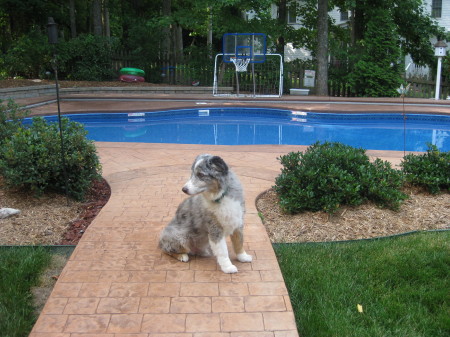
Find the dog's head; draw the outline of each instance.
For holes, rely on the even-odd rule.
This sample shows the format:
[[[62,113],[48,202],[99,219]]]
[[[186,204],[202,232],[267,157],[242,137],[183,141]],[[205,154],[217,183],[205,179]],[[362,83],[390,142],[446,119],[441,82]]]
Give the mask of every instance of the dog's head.
[[[207,154],[202,154],[197,157],[192,165],[192,170],[191,177],[187,183],[183,186],[182,191],[189,195],[195,195],[207,191],[213,194],[219,193],[223,188],[224,182],[229,170],[227,164],[220,157]]]

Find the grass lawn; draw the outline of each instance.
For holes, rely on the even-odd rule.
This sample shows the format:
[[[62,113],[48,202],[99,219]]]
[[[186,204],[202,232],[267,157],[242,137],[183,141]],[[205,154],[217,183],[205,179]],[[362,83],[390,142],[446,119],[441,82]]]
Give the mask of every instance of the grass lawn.
[[[40,274],[49,264],[52,256],[50,251],[39,247],[0,247],[0,336],[11,337],[20,337],[27,336],[31,330],[37,318],[34,311],[31,288],[38,283]]]
[[[450,231],[445,232],[423,233],[373,241],[321,244],[278,244],[274,245],[294,309],[300,336],[304,337],[315,336],[396,337],[431,337],[450,336]]]

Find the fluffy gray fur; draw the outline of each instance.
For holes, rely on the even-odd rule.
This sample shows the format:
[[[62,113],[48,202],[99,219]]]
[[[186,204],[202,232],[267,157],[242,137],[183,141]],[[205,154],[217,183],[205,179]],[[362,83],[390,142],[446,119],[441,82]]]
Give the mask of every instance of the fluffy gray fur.
[[[223,262],[219,256],[229,260],[225,244],[225,252],[215,247],[221,243],[225,236],[231,235],[233,246],[240,261],[245,262],[251,262],[251,256],[247,255],[242,247],[243,235],[243,219],[245,208],[243,189],[237,177],[220,157],[204,154],[197,157],[193,163],[191,177],[181,190],[191,196],[180,204],[172,221],[165,227],[160,236],[159,247],[165,252],[184,262],[188,260],[188,254],[197,255],[216,255],[224,272],[236,272],[237,268],[227,261]]]

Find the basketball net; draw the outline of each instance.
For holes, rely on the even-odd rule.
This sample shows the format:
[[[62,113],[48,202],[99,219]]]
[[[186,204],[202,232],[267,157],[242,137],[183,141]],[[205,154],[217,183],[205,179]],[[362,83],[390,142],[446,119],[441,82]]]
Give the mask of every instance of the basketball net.
[[[231,61],[234,63],[236,70],[236,72],[243,72],[247,71],[247,67],[250,61],[250,58],[242,58],[230,57]]]

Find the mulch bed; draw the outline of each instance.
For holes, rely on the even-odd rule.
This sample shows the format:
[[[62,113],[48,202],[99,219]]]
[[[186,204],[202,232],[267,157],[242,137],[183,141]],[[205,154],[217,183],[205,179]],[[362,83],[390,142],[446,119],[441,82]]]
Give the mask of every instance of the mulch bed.
[[[77,219],[71,222],[63,236],[62,240],[57,244],[62,245],[76,245],[79,241],[87,228],[108,201],[111,194],[111,190],[106,180],[102,179],[94,182],[88,194],[87,198],[88,202],[83,203],[80,207],[80,213]]]
[[[18,208],[22,213],[5,219],[0,219],[0,245],[76,245],[89,225],[109,199],[111,192],[109,185],[104,179],[94,182],[84,202],[68,201],[65,195],[53,193],[47,193],[43,196],[37,197],[32,194],[20,190],[6,188],[0,176],[0,207]]]
[[[416,188],[409,188],[404,191],[411,197],[404,202],[399,211],[394,211],[379,207],[372,203],[367,203],[356,207],[344,206],[333,214],[322,212],[304,212],[294,215],[284,213],[278,204],[278,197],[275,191],[271,189],[260,195],[256,203],[258,210],[261,214],[267,231],[272,242],[321,242],[354,240],[389,236],[414,231],[441,229],[450,229],[450,193],[443,193],[436,195],[431,195]]]

